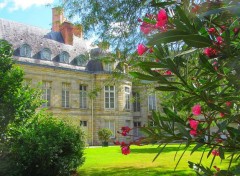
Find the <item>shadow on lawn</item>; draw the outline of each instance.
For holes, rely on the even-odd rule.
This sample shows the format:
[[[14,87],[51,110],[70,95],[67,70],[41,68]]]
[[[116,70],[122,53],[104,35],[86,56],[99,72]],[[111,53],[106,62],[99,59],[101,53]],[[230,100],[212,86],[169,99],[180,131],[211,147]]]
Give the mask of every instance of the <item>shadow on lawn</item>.
[[[139,147],[141,148],[131,148],[131,153],[158,153],[159,151],[159,149],[160,151],[162,147],[150,148],[143,148]],[[164,153],[169,152],[176,152],[178,150],[178,146],[174,147],[166,147],[163,151]],[[179,151],[179,152],[183,152],[184,147],[182,146]],[[201,148],[196,151],[205,151],[203,150],[205,149]],[[187,151],[191,151],[192,150],[192,146],[191,148],[188,148]]]
[[[79,172],[79,176],[194,176],[195,174],[189,172],[183,171],[179,171],[165,170],[166,169],[159,170],[159,168],[140,168],[128,167],[126,168],[112,168],[94,169],[85,171],[80,169]]]

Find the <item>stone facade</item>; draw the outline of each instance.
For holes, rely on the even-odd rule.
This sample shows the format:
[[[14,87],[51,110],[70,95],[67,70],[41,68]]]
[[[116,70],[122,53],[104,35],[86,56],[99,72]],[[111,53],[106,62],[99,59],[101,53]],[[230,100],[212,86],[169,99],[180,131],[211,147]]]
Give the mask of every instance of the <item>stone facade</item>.
[[[7,40],[13,45],[14,51],[14,58],[16,62],[25,72],[25,80],[29,85],[43,89],[43,99],[48,100],[43,107],[56,116],[82,128],[85,132],[87,137],[87,141],[89,145],[100,145],[101,143],[98,139],[98,131],[102,128],[110,128],[113,132],[112,141],[132,140],[133,137],[124,138],[116,132],[123,126],[138,127],[148,124],[148,118],[150,114],[149,103],[156,109],[159,102],[152,98],[149,98],[146,90],[142,87],[135,88],[129,80],[121,80],[111,83],[111,70],[116,67],[116,63],[112,63],[110,71],[106,65],[97,59],[103,52],[97,48],[91,50],[87,48],[86,42],[82,37],[82,32],[78,30],[71,23],[64,21],[64,16],[56,17],[57,14],[53,8],[53,30],[49,31],[11,21],[0,19],[0,38]],[[140,136],[138,128],[134,128],[131,133],[135,136]],[[97,89],[99,90],[93,96],[92,92]],[[59,24],[54,23],[59,19],[61,19]],[[133,91],[138,93],[133,95]],[[65,30],[64,34],[61,30]]]

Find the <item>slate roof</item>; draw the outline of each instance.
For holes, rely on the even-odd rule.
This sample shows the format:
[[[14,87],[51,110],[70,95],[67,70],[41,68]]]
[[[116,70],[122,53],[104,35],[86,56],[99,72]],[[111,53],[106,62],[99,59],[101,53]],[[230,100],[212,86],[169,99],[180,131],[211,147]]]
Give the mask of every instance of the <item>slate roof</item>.
[[[3,19],[0,18],[0,38],[6,40],[13,45],[14,51],[14,56],[19,56],[19,49],[23,44],[27,44],[31,46],[32,50],[32,58],[27,58],[17,57],[17,60],[22,63],[27,62],[25,63],[30,63],[46,65],[52,66],[53,65],[61,67],[65,67],[69,69],[73,68],[74,69],[84,70],[86,67],[80,67],[69,64],[57,63],[57,59],[60,53],[64,51],[69,53],[70,57],[69,59],[69,63],[72,63],[73,60],[80,55],[84,55],[89,53],[89,49],[87,47],[86,41],[73,35],[73,45],[69,45],[65,44],[62,36],[60,32],[55,32],[24,24],[16,22]],[[45,48],[50,48],[52,55],[52,61],[42,61],[44,60],[39,61],[40,57],[40,52]],[[90,66],[88,66],[86,71],[94,72],[94,66],[91,62]],[[102,67],[100,67],[98,62],[97,71],[104,71],[98,68]]]

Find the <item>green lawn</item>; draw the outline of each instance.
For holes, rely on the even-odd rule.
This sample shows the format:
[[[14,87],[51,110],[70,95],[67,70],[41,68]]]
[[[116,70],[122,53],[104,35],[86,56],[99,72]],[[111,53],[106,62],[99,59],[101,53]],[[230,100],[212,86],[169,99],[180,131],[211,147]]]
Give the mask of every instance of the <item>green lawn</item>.
[[[186,152],[179,165],[175,172],[173,170],[176,164],[179,157],[180,157],[180,152],[177,156],[176,160],[174,162],[174,156],[178,146],[173,144],[168,146],[162,154],[153,162],[152,161],[156,155],[158,151],[157,146],[150,146],[152,145],[144,146],[131,146],[131,153],[128,155],[122,155],[121,151],[119,146],[104,147],[92,148],[86,148],[85,153],[86,160],[83,166],[78,168],[78,173],[82,176],[153,176],[157,175],[176,176],[182,176],[197,175],[190,169],[189,169],[187,161],[189,160],[198,162],[203,152],[198,151],[191,155],[190,154],[190,150]],[[223,161],[222,164],[218,156],[213,165],[217,165],[220,169],[227,169],[227,161]],[[203,164],[210,164],[212,157],[211,155],[208,160],[204,159]],[[205,152],[205,157],[207,154]]]

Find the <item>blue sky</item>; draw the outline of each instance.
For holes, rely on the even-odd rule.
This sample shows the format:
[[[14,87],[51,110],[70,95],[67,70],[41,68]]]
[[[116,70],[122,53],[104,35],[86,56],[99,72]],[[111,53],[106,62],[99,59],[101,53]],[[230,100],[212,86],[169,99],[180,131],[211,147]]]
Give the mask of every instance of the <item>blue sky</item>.
[[[40,27],[46,29],[51,29],[52,12],[51,8],[59,2],[59,0],[0,0],[0,18],[2,18],[30,25]],[[50,6],[46,6],[46,4],[53,4]]]

